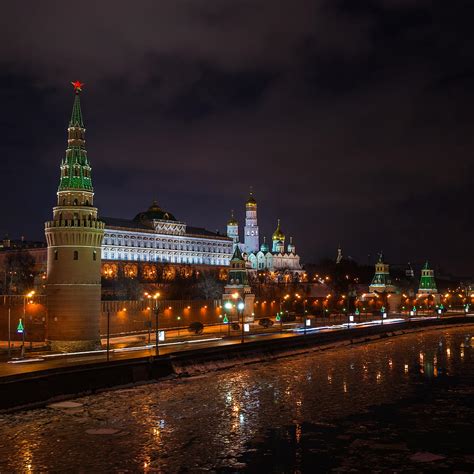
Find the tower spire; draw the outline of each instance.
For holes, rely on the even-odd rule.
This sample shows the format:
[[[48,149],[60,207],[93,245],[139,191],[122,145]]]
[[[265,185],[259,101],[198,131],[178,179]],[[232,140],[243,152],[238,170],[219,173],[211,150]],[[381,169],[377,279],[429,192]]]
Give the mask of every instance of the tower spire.
[[[68,130],[68,146],[66,151],[66,155],[61,164],[61,174],[59,187],[59,191],[70,190],[81,190],[92,191],[91,170],[88,160],[87,153],[85,146],[85,131],[80,101],[80,93],[84,84],[79,81],[70,83],[73,85],[75,94]]]
[[[74,86],[75,98],[73,105],[71,117],[69,127],[79,127],[84,128],[82,113],[80,103],[80,92],[82,92],[82,87],[84,84],[79,81],[75,81],[70,83]]]

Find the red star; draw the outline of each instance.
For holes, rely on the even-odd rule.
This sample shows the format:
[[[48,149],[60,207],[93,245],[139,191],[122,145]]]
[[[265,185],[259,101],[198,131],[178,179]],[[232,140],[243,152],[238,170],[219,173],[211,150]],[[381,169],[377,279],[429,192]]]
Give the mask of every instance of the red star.
[[[71,82],[71,83],[73,86],[76,93],[82,91],[82,86],[85,84],[78,81],[73,81],[75,82]]]

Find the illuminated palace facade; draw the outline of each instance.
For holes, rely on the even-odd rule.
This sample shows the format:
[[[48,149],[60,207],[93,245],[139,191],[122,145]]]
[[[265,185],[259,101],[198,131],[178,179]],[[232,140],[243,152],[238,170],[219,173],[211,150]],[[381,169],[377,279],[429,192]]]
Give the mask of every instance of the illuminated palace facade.
[[[104,238],[102,244],[103,276],[108,277],[114,277],[117,270],[116,261],[124,262],[141,262],[146,274],[151,278],[156,271],[156,266],[144,264],[147,263],[221,267],[228,267],[233,253],[233,244],[231,238],[202,228],[188,226],[184,223],[179,221],[170,213],[162,209],[155,201],[146,211],[140,213],[132,220],[102,217],[105,223]],[[125,276],[136,276],[128,274],[137,272],[137,265],[129,265]]]

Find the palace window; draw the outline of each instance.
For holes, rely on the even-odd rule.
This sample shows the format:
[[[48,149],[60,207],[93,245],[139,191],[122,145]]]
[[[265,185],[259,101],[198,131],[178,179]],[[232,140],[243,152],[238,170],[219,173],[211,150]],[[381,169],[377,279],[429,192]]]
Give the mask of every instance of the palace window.
[[[96,261],[97,259],[97,253],[94,249],[93,254],[93,260]]]
[[[76,249],[73,253],[73,258],[74,260],[78,260],[79,256],[78,252]]]
[[[54,260],[58,260],[58,250],[54,250]]]

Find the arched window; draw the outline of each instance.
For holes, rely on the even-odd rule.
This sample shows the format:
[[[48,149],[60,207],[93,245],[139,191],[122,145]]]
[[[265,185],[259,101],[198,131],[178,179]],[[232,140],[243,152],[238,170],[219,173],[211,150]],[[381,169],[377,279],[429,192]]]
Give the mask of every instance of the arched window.
[[[76,249],[73,253],[73,258],[74,260],[78,260],[79,257],[78,252]]]
[[[75,198],[73,203],[76,207],[78,204],[78,200],[76,199]]]
[[[89,206],[89,202],[90,201],[86,200],[85,205],[88,206]]]
[[[97,253],[94,249],[93,254],[93,260],[96,261],[97,259]]]
[[[54,260],[58,260],[58,250],[54,250]]]

